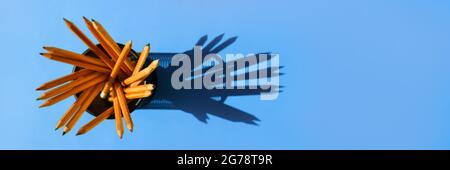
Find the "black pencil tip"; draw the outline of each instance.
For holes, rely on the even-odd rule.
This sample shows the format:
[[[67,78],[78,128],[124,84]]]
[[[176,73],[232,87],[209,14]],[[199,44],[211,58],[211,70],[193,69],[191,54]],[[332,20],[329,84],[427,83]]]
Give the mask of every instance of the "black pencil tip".
[[[83,15],[83,19],[86,23],[90,23],[91,21],[89,19],[84,16]]]
[[[62,135],[63,136],[67,133],[65,132],[63,132]]]
[[[44,55],[46,53],[39,53],[40,55]]]

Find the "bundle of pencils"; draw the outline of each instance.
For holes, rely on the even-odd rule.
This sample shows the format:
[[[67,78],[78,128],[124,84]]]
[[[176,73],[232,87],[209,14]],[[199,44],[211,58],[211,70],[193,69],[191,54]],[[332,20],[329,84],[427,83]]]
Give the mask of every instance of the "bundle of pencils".
[[[80,135],[86,133],[110,116],[114,114],[117,134],[121,139],[124,131],[122,121],[122,117],[129,131],[133,132],[133,123],[128,106],[128,103],[136,99],[148,97],[152,94],[152,90],[155,88],[153,84],[145,84],[145,80],[158,66],[158,60],[152,61],[148,67],[142,69],[150,49],[149,43],[144,47],[137,61],[132,61],[129,56],[132,46],[132,42],[128,41],[122,49],[118,45],[99,22],[82,17],[90,31],[98,41],[104,51],[97,46],[75,25],[70,20],[63,19],[68,27],[98,58],[93,57],[54,47],[43,47],[48,53],[41,53],[41,55],[53,60],[73,65],[81,69],[65,76],[55,79],[44,84],[37,88],[37,90],[48,90],[37,99],[40,100],[47,100],[39,107],[44,107],[52,105],[65,99],[73,95],[80,94],[76,100],[57,123],[55,131],[64,126],[63,135],[69,132],[74,126],[93,101],[98,96],[113,103],[113,106],[106,110],[84,126],[80,128],[76,135]]]

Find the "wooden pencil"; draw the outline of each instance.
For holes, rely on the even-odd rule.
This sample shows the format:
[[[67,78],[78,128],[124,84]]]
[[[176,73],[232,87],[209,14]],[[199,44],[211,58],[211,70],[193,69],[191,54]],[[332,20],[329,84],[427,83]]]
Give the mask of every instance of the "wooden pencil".
[[[105,120],[109,117],[114,113],[114,109],[113,106],[104,111],[96,117],[86,124],[80,128],[76,135],[81,135],[86,133],[93,129],[96,126]],[[131,100],[126,102],[131,102]]]
[[[42,55],[52,60],[53,60],[69,64],[87,69],[99,72],[105,73],[109,73],[110,71],[110,69],[105,67],[98,66],[93,64],[82,62],[75,60],[62,57],[54,54],[46,53],[41,53],[41,55]]]
[[[70,21],[64,18],[64,21],[69,29],[85,43],[92,52],[96,55],[111,69],[113,68],[114,64],[105,53],[90,40],[77,26]]]
[[[159,60],[154,60],[151,64],[144,69],[136,74],[129,77],[130,78],[125,79],[123,83],[126,85],[130,85],[130,84],[139,80],[142,80],[149,76],[157,67],[159,62]]]
[[[83,16],[83,18],[87,27],[97,40],[98,40],[101,45],[110,56],[112,58],[116,60],[118,56],[116,56],[114,51],[111,46],[108,45],[106,41],[94,27],[93,23],[90,20]]]
[[[116,54],[112,46],[109,45],[106,39],[102,37],[102,36],[94,27],[93,23],[85,17],[83,17],[84,20],[87,26],[90,31],[99,42],[101,45],[109,55],[114,61],[117,61],[119,55]],[[131,75],[131,70],[129,70],[124,64],[122,67],[121,65],[121,69],[127,76]]]
[[[123,64],[125,60],[128,56],[130,51],[131,51],[132,46],[132,42],[131,40],[127,42],[124,47],[120,54],[110,75],[111,78],[115,79],[119,70],[119,69]]]
[[[113,47],[114,51],[115,52],[117,56],[119,56],[122,50],[120,48],[114,40],[106,30],[100,23],[95,20],[92,20],[94,27],[99,33],[107,42],[109,45]],[[129,58],[126,58],[125,60],[125,64],[131,72],[132,69],[133,71],[134,65]]]
[[[112,96],[117,96],[115,94],[115,90],[111,88],[112,90],[110,92],[110,96],[109,94],[108,100],[109,102],[113,102],[114,97]]]
[[[46,90],[57,86],[72,80],[74,80],[80,77],[82,77],[90,74],[93,73],[91,70],[86,69],[82,69],[80,70],[67,75],[50,81],[43,84],[36,89],[37,90]]]
[[[129,87],[135,87],[143,83],[144,81],[144,79],[139,79],[141,80],[138,80],[130,84]]]
[[[148,56],[150,49],[150,44],[146,44],[141,52],[137,62],[135,66],[133,71],[133,75],[137,74],[142,68]]]
[[[138,86],[125,88],[124,91],[126,93],[136,93],[145,91],[149,91],[150,89],[150,91],[154,89],[154,85],[152,84],[147,84],[143,85],[140,85]]]
[[[69,132],[75,125],[78,121],[82,115],[92,102],[99,93],[103,85],[101,84],[97,84],[94,89],[90,92],[87,98],[82,103],[80,107],[77,111],[69,121],[66,125],[64,129],[63,135]]]
[[[128,41],[122,51],[119,57],[116,62],[114,67],[110,74],[109,80],[108,81],[103,88],[103,89],[100,95],[101,97],[101,98],[105,99],[106,98],[110,88],[111,88],[112,83],[114,83],[114,79],[115,81],[117,75],[124,60],[128,55],[131,49],[132,43],[132,41]]]
[[[40,107],[40,108],[52,105],[67,98],[88,88],[98,84],[105,81],[107,78],[107,76],[106,75],[102,75],[86,83],[73,88],[70,90],[58,95],[54,97],[49,99],[43,103]]]
[[[111,96],[109,96],[107,100],[110,102],[113,102],[114,98]]]
[[[84,55],[80,54],[70,51],[62,49],[55,47],[51,47],[45,46],[47,47],[42,47],[46,50],[51,54],[53,54],[70,59],[76,60],[92,64],[107,68],[109,67],[107,66],[99,59]]]
[[[136,75],[142,68],[148,56],[150,49],[150,44],[146,44],[148,45],[144,46],[143,50],[142,50],[137,62],[133,71],[133,74],[131,75]],[[140,84],[140,82],[135,82],[131,84],[130,87],[134,87]]]
[[[150,91],[143,91],[145,92],[133,93],[129,93],[125,94],[126,99],[130,99],[128,100],[135,99],[148,97],[153,93]]]
[[[118,96],[112,96],[113,98],[113,103],[115,119],[116,127],[116,131],[120,139],[121,139],[124,131],[122,121],[122,115],[120,106],[119,101],[117,97]]]
[[[46,92],[39,97],[38,100],[45,99],[52,97],[56,95],[64,92],[83,83],[85,83],[101,75],[101,73],[94,73],[84,77],[81,77],[71,82],[64,85],[58,87]]]
[[[115,94],[118,101],[120,105],[121,111],[124,118],[124,120],[128,129],[132,132],[133,130],[133,122],[131,117],[130,114],[127,103],[126,99],[123,93],[123,90],[120,83],[119,82],[115,82],[114,84]]]
[[[80,128],[76,135],[81,135],[86,133],[92,129],[103,121],[107,119],[109,117],[114,113],[114,108],[112,107],[110,107],[92,120]]]
[[[56,130],[65,125],[67,122],[79,108],[82,102],[85,101],[88,96],[94,88],[95,87],[91,87],[86,90],[82,92],[82,94],[78,97],[76,101],[65,113],[57,123],[55,130]]]
[[[110,87],[112,87],[112,83],[115,81],[112,79],[108,79],[103,88],[102,89],[101,93],[100,91],[100,96],[102,99],[106,99],[107,97],[108,92],[110,91]]]

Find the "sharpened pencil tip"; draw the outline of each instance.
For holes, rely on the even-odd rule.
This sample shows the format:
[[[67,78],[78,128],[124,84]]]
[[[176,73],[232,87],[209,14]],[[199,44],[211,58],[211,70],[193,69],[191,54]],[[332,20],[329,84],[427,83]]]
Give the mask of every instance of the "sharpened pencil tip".
[[[37,100],[41,100],[41,98],[39,97],[37,98],[35,99]]]
[[[53,130],[57,131],[59,128],[57,127]]]
[[[63,132],[62,135],[63,136],[67,133],[65,132]]]
[[[45,107],[51,105],[48,100],[47,101],[43,103],[43,104],[38,107],[40,108]]]
[[[66,22],[71,22],[65,18],[62,19]]]
[[[91,21],[89,19],[84,16],[83,17],[83,21],[84,19],[85,23],[89,23],[90,25]]]
[[[94,19],[90,19],[94,22],[98,22]]]
[[[147,43],[146,46],[150,47],[150,43]]]
[[[76,136],[82,135],[84,133],[78,132],[77,131]]]

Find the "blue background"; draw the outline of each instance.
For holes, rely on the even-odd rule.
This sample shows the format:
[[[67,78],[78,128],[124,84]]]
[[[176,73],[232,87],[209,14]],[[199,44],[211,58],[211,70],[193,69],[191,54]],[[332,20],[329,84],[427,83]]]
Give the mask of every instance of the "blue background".
[[[33,1],[5,0],[0,7],[0,47],[1,51],[0,116],[0,149],[450,149],[450,1],[442,0],[429,1],[419,0],[333,0],[269,1],[254,0],[244,1],[231,0],[215,1],[198,0],[184,1],[77,1],[73,2],[53,1]],[[106,121],[84,136],[75,136],[73,132],[61,137],[61,131],[53,131],[55,123],[75,99],[71,98],[48,108],[37,109],[42,102],[34,100],[42,93],[34,91],[40,84],[71,72],[71,66],[51,61],[38,55],[43,45],[51,45],[79,52],[85,51],[86,46],[67,29],[62,19],[64,17],[71,20],[87,33],[81,16],[93,18],[101,22],[118,42],[133,40],[134,49],[140,50],[149,41],[154,52],[186,51],[205,33],[211,38],[225,32],[225,37],[238,36],[237,42],[220,53],[248,53],[269,51],[280,54],[280,62],[286,74],[279,79],[285,90],[276,101],[261,101],[258,96],[230,97],[225,103],[257,116],[261,121],[258,126],[231,122],[211,115],[207,125],[198,121],[191,115],[180,111],[156,110],[141,110],[134,113],[135,131],[124,135],[124,139],[118,140],[114,127],[114,121]],[[86,113],[77,125],[76,130],[94,117]]]

